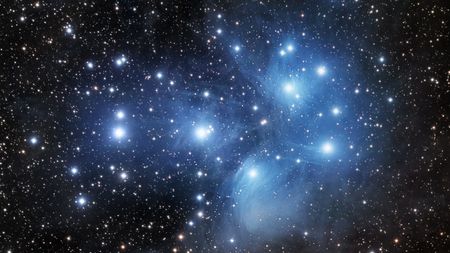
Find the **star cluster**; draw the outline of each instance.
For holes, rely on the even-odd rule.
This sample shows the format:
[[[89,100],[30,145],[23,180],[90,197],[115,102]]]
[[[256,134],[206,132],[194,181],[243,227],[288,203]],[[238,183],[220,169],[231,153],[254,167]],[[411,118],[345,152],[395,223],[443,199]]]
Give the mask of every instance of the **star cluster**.
[[[445,252],[449,247],[450,202],[449,198],[450,102],[448,51],[448,8],[439,1],[194,1],[120,1],[46,1],[1,3],[2,56],[0,124],[3,130],[0,141],[0,252],[395,252]]]

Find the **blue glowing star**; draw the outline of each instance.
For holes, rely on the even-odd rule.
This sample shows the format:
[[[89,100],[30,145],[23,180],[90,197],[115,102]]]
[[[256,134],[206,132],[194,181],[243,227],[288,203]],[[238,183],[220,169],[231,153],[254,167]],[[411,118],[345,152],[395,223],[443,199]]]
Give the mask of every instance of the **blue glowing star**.
[[[381,56],[379,59],[380,64],[381,63],[384,63],[385,59],[385,58]]]
[[[207,128],[205,127],[200,127],[196,128],[195,132],[195,136],[200,140],[204,140],[206,139],[212,134],[213,130],[212,126],[208,126]]]
[[[123,119],[125,117],[125,113],[124,112],[120,110],[121,111],[117,111],[116,114],[117,119]]]
[[[340,109],[338,107],[334,107],[332,110],[333,115],[337,116],[338,115],[341,113]]]
[[[222,28],[221,30],[220,28],[216,30],[217,34],[220,34],[218,35],[222,34],[223,30],[222,32]]]
[[[164,76],[163,75],[162,72],[157,72],[156,75],[157,78],[160,79]]]
[[[122,180],[126,180],[128,177],[127,173],[126,172],[122,172],[121,174],[120,172],[120,177]]]
[[[320,66],[316,69],[316,73],[320,76],[322,76],[326,74],[326,70],[327,71],[325,66]]]
[[[292,52],[294,49],[293,45],[289,44],[287,47],[287,51],[290,52]]]
[[[391,97],[389,97],[388,100],[389,103],[392,103],[393,102],[393,98]]]
[[[203,196],[200,194],[199,193],[196,197],[196,198],[198,201],[202,201],[203,200]]]
[[[70,170],[71,174],[74,175],[78,174],[79,172],[78,168],[76,167],[72,167]]]
[[[249,177],[252,178],[256,178],[258,176],[258,172],[257,169],[253,168],[248,172]]]
[[[34,145],[38,143],[38,141],[37,137],[31,137],[30,139],[30,143]]]
[[[85,198],[81,196],[81,197],[78,198],[75,202],[81,206],[83,206],[87,204],[87,202],[86,198]]]
[[[88,61],[86,64],[87,68],[92,69],[94,68],[94,64],[92,62]]]
[[[334,150],[334,148],[332,144],[328,142],[327,142],[323,144],[322,147],[322,152],[326,154],[329,154],[333,152]]]
[[[234,50],[235,52],[239,52],[241,48],[239,47],[241,46],[238,45],[234,46]]]
[[[117,66],[121,66],[126,63],[127,60],[126,60],[125,56],[122,55],[120,58],[116,59],[116,61],[115,61]]]
[[[295,90],[295,88],[293,84],[292,83],[288,83],[284,85],[284,90],[285,92],[290,94],[291,93]]]
[[[115,129],[114,127],[113,134],[116,139],[123,139],[121,138],[125,137],[126,133],[124,129],[125,128],[120,127],[116,127]]]
[[[66,26],[65,31],[67,34],[72,34],[73,32],[73,30],[71,26],[69,25],[70,26]]]

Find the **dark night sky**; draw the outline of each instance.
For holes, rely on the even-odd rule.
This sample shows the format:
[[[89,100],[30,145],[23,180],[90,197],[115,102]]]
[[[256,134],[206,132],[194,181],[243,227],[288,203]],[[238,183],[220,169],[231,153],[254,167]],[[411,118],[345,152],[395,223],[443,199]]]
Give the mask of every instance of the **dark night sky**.
[[[448,26],[450,11],[445,1],[346,0],[292,1],[69,1],[3,1],[0,5],[0,105],[0,253],[45,252],[352,252],[448,252],[450,240],[450,76]]]

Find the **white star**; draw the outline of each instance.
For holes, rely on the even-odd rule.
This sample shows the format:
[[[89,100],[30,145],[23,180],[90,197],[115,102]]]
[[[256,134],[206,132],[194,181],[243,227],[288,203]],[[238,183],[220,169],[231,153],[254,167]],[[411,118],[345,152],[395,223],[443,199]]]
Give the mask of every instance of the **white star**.
[[[78,174],[79,171],[77,167],[72,167],[71,170],[70,169],[72,175]]]
[[[113,131],[114,136],[116,139],[120,139],[124,137],[126,133],[124,129],[121,127],[116,127]]]
[[[332,110],[333,115],[337,115],[341,113],[340,109],[338,107],[334,107]]]
[[[331,143],[327,142],[323,144],[322,149],[323,153],[330,154],[328,153],[332,153],[334,149]]]
[[[30,143],[34,145],[35,143],[36,145],[38,141],[37,137],[33,137],[30,139]]]
[[[326,74],[326,70],[325,66],[319,66],[316,70],[317,74],[320,76],[322,76]]]
[[[200,127],[196,128],[195,132],[195,136],[200,140],[204,140],[206,139],[212,134],[213,130],[212,126],[208,126],[207,128],[205,127]]]
[[[116,117],[119,119],[123,119],[125,117],[125,113],[124,112],[120,110],[121,111],[117,111],[116,113]]]
[[[289,44],[287,47],[287,51],[290,52],[292,52],[294,49],[293,45]]]
[[[72,30],[71,26],[67,26],[65,29],[65,30],[67,34],[72,34],[73,32],[73,28]]]
[[[251,178],[254,178],[258,176],[258,171],[254,168],[250,170],[248,174]]]
[[[87,200],[83,197],[79,197],[75,202],[79,204],[80,206],[84,206],[87,202]]]
[[[120,58],[116,59],[116,61],[115,61],[117,66],[121,66],[126,63],[127,60],[126,60],[125,56],[122,55]]]
[[[292,93],[295,89],[294,85],[291,83],[287,83],[284,85],[284,89],[285,93],[289,93],[288,94]]]

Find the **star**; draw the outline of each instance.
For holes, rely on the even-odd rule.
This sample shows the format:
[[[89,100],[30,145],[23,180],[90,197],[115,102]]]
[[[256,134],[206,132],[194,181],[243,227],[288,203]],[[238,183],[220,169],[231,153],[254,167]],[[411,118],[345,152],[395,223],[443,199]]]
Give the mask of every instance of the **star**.
[[[291,83],[287,83],[284,85],[284,89],[285,93],[289,93],[288,94],[292,93],[295,89],[293,84]]]
[[[78,205],[82,206],[86,205],[87,201],[85,197],[82,196],[80,197],[75,201]]]
[[[122,180],[126,180],[128,177],[127,173],[126,172],[122,172],[121,174],[120,172],[120,177]]]
[[[94,64],[92,62],[88,61],[86,64],[87,68],[92,69],[94,68]]]
[[[323,144],[322,147],[322,152],[326,154],[329,154],[333,152],[334,150],[333,145],[331,143],[327,142]]]
[[[123,119],[125,117],[125,113],[121,110],[120,110],[116,112],[116,118],[119,119]]]
[[[258,176],[258,172],[257,169],[253,168],[248,172],[248,175],[252,178],[254,178]]]
[[[292,52],[294,50],[294,46],[292,44],[288,44],[290,45],[287,45],[287,50],[288,52]]]
[[[71,167],[70,171],[72,175],[75,175],[79,173],[79,172],[78,168],[74,166],[75,167]]]
[[[30,143],[34,145],[38,143],[38,138],[36,137],[31,137],[30,139]]]
[[[316,69],[316,73],[320,76],[321,76],[325,75],[327,71],[325,66],[320,66]]]
[[[115,129],[114,127],[113,134],[116,139],[122,139],[126,134],[125,130],[123,129],[125,128],[120,127],[116,127]]]
[[[332,112],[332,114],[336,116],[340,114],[341,112],[339,108],[337,107],[333,107]]]
[[[127,60],[123,54],[122,56],[116,59],[115,62],[117,66],[121,66],[125,64],[127,61]]]
[[[73,32],[73,30],[71,26],[69,25],[65,27],[65,32],[68,34],[72,34]]]
[[[200,126],[195,129],[195,136],[200,140],[206,140],[212,133],[214,129],[213,130],[212,126],[204,127]]]

